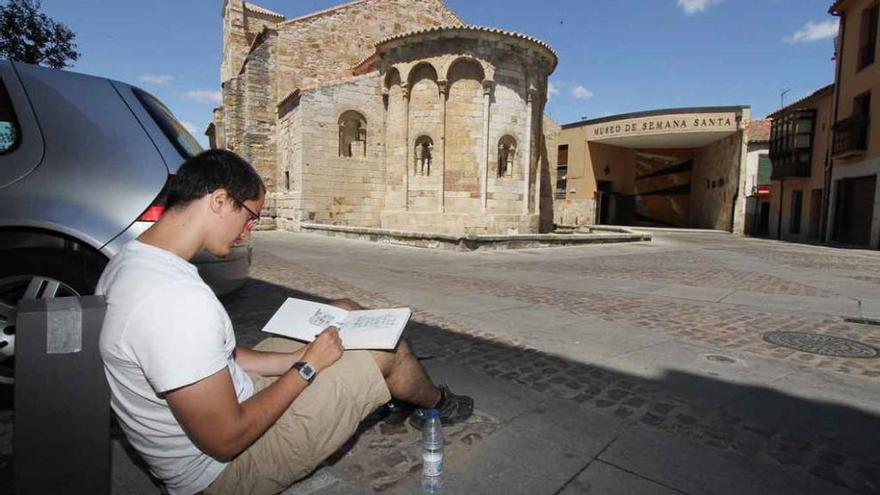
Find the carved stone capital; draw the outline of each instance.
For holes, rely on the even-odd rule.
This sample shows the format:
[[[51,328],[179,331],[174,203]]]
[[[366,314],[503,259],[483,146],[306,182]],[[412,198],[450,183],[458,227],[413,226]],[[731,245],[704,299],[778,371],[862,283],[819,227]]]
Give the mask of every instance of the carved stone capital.
[[[439,89],[440,94],[445,96],[448,95],[449,87],[449,81],[445,79],[437,80],[437,84]]]
[[[483,92],[485,96],[487,96],[491,94],[493,90],[495,85],[495,81],[490,79],[487,79],[482,81]]]
[[[530,86],[527,91],[527,103],[533,103],[540,95],[539,89],[534,86]]]

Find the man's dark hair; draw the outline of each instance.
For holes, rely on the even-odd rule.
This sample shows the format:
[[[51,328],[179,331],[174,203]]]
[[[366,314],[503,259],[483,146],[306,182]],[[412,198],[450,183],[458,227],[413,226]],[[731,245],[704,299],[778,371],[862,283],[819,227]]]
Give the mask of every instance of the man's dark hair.
[[[182,207],[220,188],[225,189],[235,200],[235,208],[240,209],[239,201],[255,200],[265,194],[266,188],[257,171],[245,160],[233,152],[219,149],[211,149],[203,152],[187,160],[179,169],[168,185],[165,206],[169,208]]]

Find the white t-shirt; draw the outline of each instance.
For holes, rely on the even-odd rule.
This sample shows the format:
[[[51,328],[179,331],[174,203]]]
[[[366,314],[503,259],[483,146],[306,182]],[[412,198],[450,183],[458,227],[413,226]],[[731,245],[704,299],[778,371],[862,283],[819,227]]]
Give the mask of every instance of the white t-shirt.
[[[190,494],[203,490],[219,476],[225,465],[204,453],[190,440],[174,417],[162,393],[197,382],[225,368],[229,369],[239,402],[253,396],[253,382],[235,362],[233,354],[236,342],[228,315],[209,287],[200,278],[195,266],[170,252],[135,240],[127,243],[109,263],[98,282],[97,293],[107,296],[107,309],[100,338],[100,348],[111,393],[111,404],[129,441],[148,463],[153,474],[163,481],[171,494]]]

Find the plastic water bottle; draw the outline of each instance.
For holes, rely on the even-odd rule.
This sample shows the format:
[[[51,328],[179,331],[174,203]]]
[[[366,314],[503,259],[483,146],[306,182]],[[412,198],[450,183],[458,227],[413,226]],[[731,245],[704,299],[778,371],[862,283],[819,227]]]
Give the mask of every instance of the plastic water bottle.
[[[422,457],[423,461],[422,480],[422,487],[424,492],[431,493],[437,493],[441,491],[442,487],[443,459],[444,437],[438,410],[432,409],[427,411],[427,419],[422,432]]]

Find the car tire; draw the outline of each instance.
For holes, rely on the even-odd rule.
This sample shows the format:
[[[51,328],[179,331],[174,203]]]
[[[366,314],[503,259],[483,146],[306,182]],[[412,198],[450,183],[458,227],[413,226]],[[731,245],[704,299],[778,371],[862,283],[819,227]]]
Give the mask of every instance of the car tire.
[[[0,252],[0,386],[9,386],[14,384],[14,362],[16,310],[19,301],[26,298],[43,298],[77,296],[93,294],[99,277],[106,262],[101,258],[80,253],[49,249],[16,249]]]

